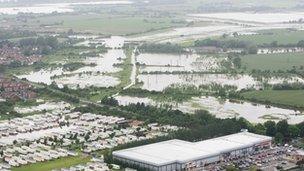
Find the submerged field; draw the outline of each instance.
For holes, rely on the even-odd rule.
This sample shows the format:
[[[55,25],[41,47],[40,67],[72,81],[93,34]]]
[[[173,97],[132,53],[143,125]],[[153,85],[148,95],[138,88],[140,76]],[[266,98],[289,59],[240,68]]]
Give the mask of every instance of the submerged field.
[[[263,91],[257,91],[247,92],[242,94],[243,97],[250,100],[268,103],[280,105],[285,106],[293,107],[304,108],[304,90],[267,90]]]
[[[304,66],[304,53],[285,53],[281,54],[271,54],[251,55],[246,55],[241,57],[242,64],[242,68],[243,67],[250,71],[255,69],[256,70],[269,70],[273,71],[282,70],[289,70],[293,69],[294,66],[299,67]]]

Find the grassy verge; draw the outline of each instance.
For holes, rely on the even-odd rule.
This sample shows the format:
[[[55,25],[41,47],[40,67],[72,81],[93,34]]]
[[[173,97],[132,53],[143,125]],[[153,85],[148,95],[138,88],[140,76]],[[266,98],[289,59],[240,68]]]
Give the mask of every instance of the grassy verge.
[[[123,69],[113,75],[119,78],[121,82],[120,83],[117,87],[119,87],[121,88],[126,86],[131,83],[130,76],[131,76],[132,68],[133,67],[131,62],[131,58],[133,50],[134,49],[128,48],[130,49],[125,50],[126,60],[125,58],[123,63],[120,67]]]
[[[78,156],[66,157],[54,160],[43,162],[32,164],[27,165],[19,167],[13,168],[12,171],[50,171],[54,169],[57,169],[69,167],[80,164],[82,164],[86,163],[90,161],[90,157],[89,157],[81,155]]]

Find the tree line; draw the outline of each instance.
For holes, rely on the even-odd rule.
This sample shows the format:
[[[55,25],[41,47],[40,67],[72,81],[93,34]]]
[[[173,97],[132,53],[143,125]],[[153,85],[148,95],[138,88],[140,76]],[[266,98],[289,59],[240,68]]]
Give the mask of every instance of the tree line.
[[[244,49],[243,52],[245,54],[257,54],[258,49],[256,45],[248,41],[232,40],[234,39],[228,40],[216,40],[208,38],[209,39],[197,40],[194,43],[194,47],[195,47],[214,46],[220,48],[221,48],[225,51],[230,48]]]
[[[144,53],[170,53],[179,54],[184,53],[186,52],[183,47],[177,44],[167,43],[161,44],[149,43],[145,43],[138,47],[139,52]]]

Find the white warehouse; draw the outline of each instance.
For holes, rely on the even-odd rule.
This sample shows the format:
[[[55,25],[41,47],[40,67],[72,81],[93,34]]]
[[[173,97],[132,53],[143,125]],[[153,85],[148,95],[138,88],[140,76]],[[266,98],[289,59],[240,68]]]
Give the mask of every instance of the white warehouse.
[[[124,163],[155,171],[180,171],[195,167],[202,167],[208,164],[218,162],[224,160],[229,157],[234,157],[243,156],[249,153],[263,149],[270,148],[272,139],[271,137],[259,135],[247,132],[242,132],[240,133],[234,134],[198,142],[193,142],[195,143],[179,140],[171,140],[138,147],[117,151],[113,152],[114,159]]]

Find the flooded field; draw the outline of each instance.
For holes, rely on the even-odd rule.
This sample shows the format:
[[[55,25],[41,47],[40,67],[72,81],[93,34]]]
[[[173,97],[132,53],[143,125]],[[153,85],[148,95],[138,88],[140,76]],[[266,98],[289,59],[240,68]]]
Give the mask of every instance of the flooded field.
[[[142,74],[138,76],[138,81],[143,84],[142,88],[144,89],[157,91],[161,91],[170,86],[175,84],[186,85],[193,85],[197,86],[202,85],[216,84],[236,86],[239,90],[249,88],[259,88],[265,83],[272,84],[283,83],[284,81],[291,82],[304,82],[304,80],[300,78],[296,77],[286,78],[271,78],[258,81],[251,76],[247,75],[237,75],[217,74]]]
[[[31,82],[42,83],[49,85],[54,81],[60,86],[58,87],[63,87],[63,85],[67,85],[72,88],[83,88],[91,86],[100,87],[106,87],[115,86],[120,83],[119,79],[114,77],[105,75],[105,74],[114,73],[121,71],[121,68],[114,66],[117,64],[121,64],[126,57],[123,49],[119,49],[124,45],[124,39],[121,37],[114,37],[110,38],[101,40],[109,49],[107,53],[94,57],[86,57],[83,62],[89,65],[94,63],[94,66],[86,66],[71,72],[65,71],[61,68],[45,69],[38,71],[34,71],[27,74],[17,76],[20,78],[25,78]]]
[[[168,103],[168,105],[172,105],[174,109],[177,109],[187,113],[193,113],[197,110],[208,110],[212,114],[219,118],[227,118],[242,117],[253,123],[261,123],[265,122],[269,120],[277,121],[285,119],[291,124],[295,124],[300,123],[304,121],[304,113],[294,110],[286,109],[270,106],[259,104],[255,104],[247,102],[239,101],[231,101],[223,99],[219,99],[214,97],[209,97],[203,96],[199,97],[193,98],[189,101],[180,104],[172,103]],[[118,104],[125,106],[130,104],[143,103],[149,105],[159,106],[161,103],[146,97],[142,98],[138,97],[122,96],[118,96],[114,98],[120,103]]]
[[[55,76],[59,76],[63,74],[64,74],[63,69],[61,68],[57,68],[55,69],[42,69],[38,71],[33,71],[27,74],[21,75],[16,76],[21,79],[24,78],[32,82],[39,83],[43,83],[49,85],[54,81],[51,78]]]
[[[221,100],[214,97],[206,97],[205,96],[198,98],[193,98],[191,101],[180,104],[176,107],[180,110],[186,112],[193,112],[196,110],[203,109],[207,110],[211,113],[220,118],[242,117],[253,123],[260,123],[264,122],[268,120],[272,120],[277,121],[285,119],[292,124],[296,124],[304,121],[304,114],[299,111],[268,106],[263,105],[259,104],[254,104],[246,102],[231,102],[228,100]]]
[[[56,79],[53,80],[56,82],[59,87],[62,87],[62,85],[66,85],[70,88],[75,89],[81,88],[81,89],[93,86],[94,87],[112,87],[118,85],[120,82],[121,81],[117,78],[111,76],[101,75],[103,74],[98,74],[94,73],[96,74],[76,74],[72,76],[64,77]]]
[[[35,4],[30,6],[26,6],[6,7],[0,7],[0,14],[9,14],[11,15],[21,13],[38,13],[49,14],[54,12],[61,13],[73,12],[74,10],[74,6],[85,5],[122,5],[131,4],[134,2],[130,1],[125,1],[121,0],[123,1],[106,1],[92,2],[72,3],[64,3],[44,4]]]
[[[164,42],[175,42],[191,38],[196,38],[209,37],[213,35],[221,35],[226,32],[233,32],[242,28],[241,26],[230,25],[222,24],[218,24],[220,25],[215,25],[200,27],[189,27],[177,28],[164,32],[151,35],[141,36],[133,38],[130,38],[130,40],[143,41],[143,40],[147,41]]]
[[[163,72],[184,71],[212,71],[219,70],[220,68],[220,62],[226,59],[222,58],[220,59],[210,56],[200,56],[196,54],[183,54],[179,55],[169,54],[140,54],[140,55],[136,57],[136,60],[140,65],[141,63],[140,72],[156,72],[158,71]]]

